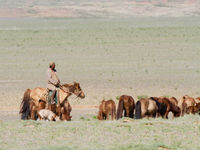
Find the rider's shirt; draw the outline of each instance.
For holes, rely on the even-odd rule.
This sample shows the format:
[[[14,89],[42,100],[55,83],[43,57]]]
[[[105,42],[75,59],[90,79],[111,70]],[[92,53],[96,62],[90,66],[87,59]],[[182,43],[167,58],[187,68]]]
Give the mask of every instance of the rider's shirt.
[[[50,68],[48,68],[47,73],[47,78],[48,82],[47,87],[49,90],[56,90],[56,86],[60,81],[58,77],[55,69],[53,70]]]

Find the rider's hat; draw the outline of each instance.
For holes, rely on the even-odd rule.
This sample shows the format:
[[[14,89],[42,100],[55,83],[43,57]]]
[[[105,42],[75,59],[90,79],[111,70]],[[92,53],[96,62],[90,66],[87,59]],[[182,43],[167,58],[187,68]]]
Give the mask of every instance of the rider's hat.
[[[54,64],[55,66],[55,62],[50,62],[49,65],[50,69]]]

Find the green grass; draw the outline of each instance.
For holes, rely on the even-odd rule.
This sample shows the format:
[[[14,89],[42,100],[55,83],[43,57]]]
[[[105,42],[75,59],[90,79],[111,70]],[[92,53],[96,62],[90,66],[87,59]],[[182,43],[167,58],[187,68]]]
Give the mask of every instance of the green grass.
[[[200,133],[200,118],[197,114],[196,116],[189,115],[181,118],[177,118],[173,120],[153,119],[131,120],[133,119],[124,118],[118,121],[99,121],[90,117],[90,121],[86,121],[56,122],[47,122],[41,121],[37,122],[33,121],[1,121],[0,128],[0,143],[1,149],[5,150],[14,149],[38,150],[45,149],[56,149],[60,150],[65,149],[131,149],[156,149],[160,148],[175,149],[200,149],[199,139]]]
[[[50,61],[55,61],[57,65],[57,70],[62,83],[69,83],[75,81],[80,82],[82,88],[86,94],[86,99],[79,101],[73,101],[73,104],[98,104],[102,97],[115,99],[117,95],[127,94],[131,95],[135,98],[136,95],[147,95],[151,96],[170,95],[174,96],[178,98],[186,94],[193,96],[199,96],[199,75],[198,71],[200,63],[198,57],[200,53],[200,47],[199,43],[200,39],[200,22],[198,17],[182,18],[161,18],[132,18],[124,19],[120,18],[110,19],[96,18],[84,19],[78,18],[74,19],[64,18],[27,18],[1,19],[0,30],[0,60],[1,68],[0,73],[1,85],[1,99],[0,104],[8,106],[19,106],[25,88],[46,87],[46,70]]]

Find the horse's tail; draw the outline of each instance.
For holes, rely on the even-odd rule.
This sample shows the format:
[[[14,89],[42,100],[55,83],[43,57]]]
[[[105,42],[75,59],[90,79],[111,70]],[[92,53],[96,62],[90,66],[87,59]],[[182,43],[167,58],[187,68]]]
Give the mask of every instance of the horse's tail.
[[[135,119],[141,119],[141,102],[139,101],[137,101],[135,109]]]
[[[112,111],[114,118],[115,120],[116,118],[116,106],[114,102],[113,106]]]
[[[117,111],[117,120],[121,118],[122,118],[123,109],[124,105],[123,98],[122,100],[120,97],[118,106]]]
[[[167,108],[167,106],[163,103],[158,102],[158,98],[156,97],[150,97],[151,100],[155,101],[158,108],[157,112],[163,117],[166,112]]]
[[[160,113],[161,112],[163,108],[161,107],[163,107],[162,103],[161,103],[156,100],[158,99],[154,97],[150,97],[151,100],[155,101],[158,108],[158,112]]]
[[[24,94],[20,107],[20,112],[19,112],[21,115],[21,119],[25,120],[29,118],[28,117],[30,113],[30,102],[31,98],[30,100],[30,94],[31,90],[29,89],[27,89]]]

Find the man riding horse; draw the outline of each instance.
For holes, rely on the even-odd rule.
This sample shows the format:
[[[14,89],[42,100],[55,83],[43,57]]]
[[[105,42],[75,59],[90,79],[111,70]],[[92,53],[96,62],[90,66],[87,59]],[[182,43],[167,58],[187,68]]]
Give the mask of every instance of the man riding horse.
[[[50,100],[51,100],[51,104],[55,104],[54,97],[55,99],[56,93],[56,87],[57,89],[60,85],[60,81],[57,75],[57,73],[55,67],[55,62],[50,62],[49,65],[49,67],[47,71],[47,80],[48,82],[47,87],[48,91],[51,91],[52,93]]]
[[[60,81],[57,75],[55,68],[55,63],[51,62],[47,71],[47,79],[48,81],[47,88],[35,87],[37,88],[29,89],[28,87],[24,93],[20,107],[20,111],[19,112],[21,115],[21,119],[25,120],[28,119],[36,120],[37,119],[37,115],[39,111],[46,108],[46,103],[48,103],[47,93],[47,89],[50,91],[52,92],[51,99],[51,104],[48,105],[48,109],[52,111],[62,120],[71,120],[71,118],[70,113],[72,108],[71,107],[68,101],[68,97],[69,97],[73,94],[82,99],[85,98],[85,95],[81,88],[79,83],[78,82],[74,82],[70,84],[64,84],[60,85]],[[56,96],[57,95],[57,105],[55,105],[54,97]],[[56,91],[58,91],[58,92],[56,95]]]

